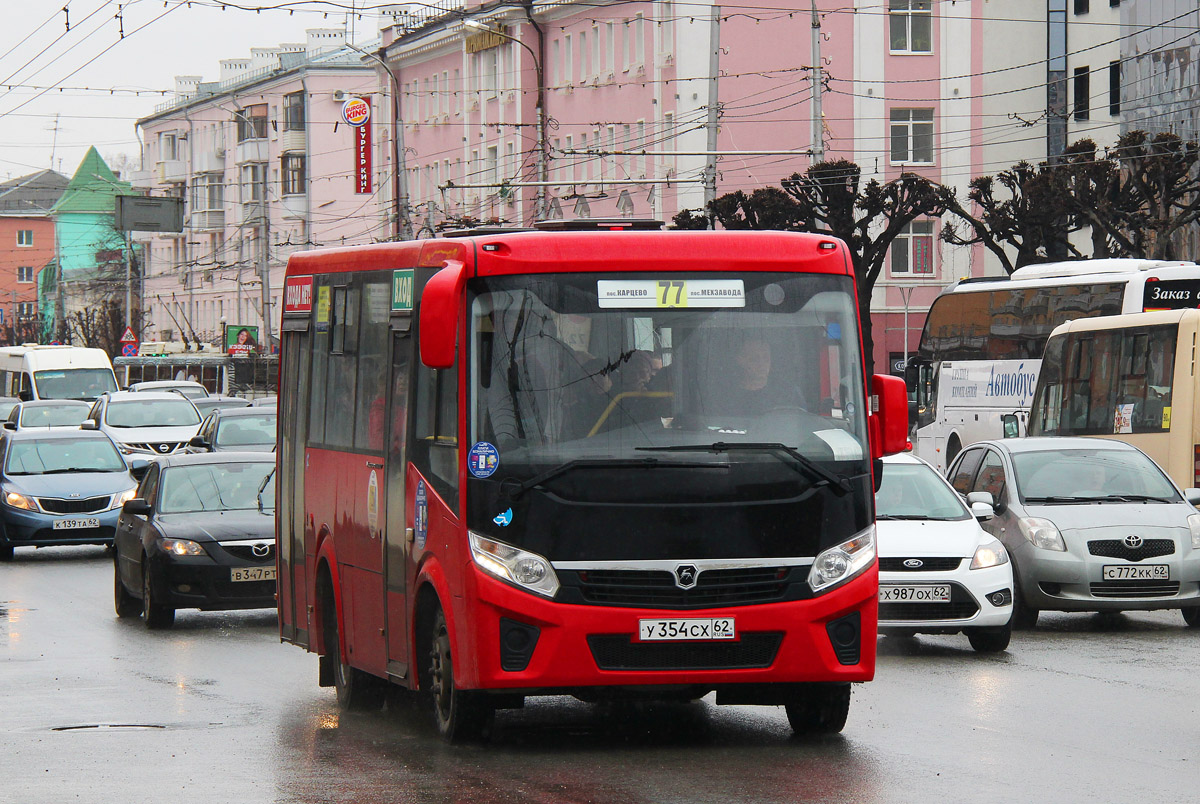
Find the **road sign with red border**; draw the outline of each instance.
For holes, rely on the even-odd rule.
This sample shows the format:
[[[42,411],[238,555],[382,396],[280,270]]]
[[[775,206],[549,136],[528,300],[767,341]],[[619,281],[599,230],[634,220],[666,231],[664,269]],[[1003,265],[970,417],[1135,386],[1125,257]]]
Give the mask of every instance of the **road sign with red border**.
[[[131,327],[127,326],[120,340],[120,342],[124,344],[131,343],[136,344],[138,340]]]

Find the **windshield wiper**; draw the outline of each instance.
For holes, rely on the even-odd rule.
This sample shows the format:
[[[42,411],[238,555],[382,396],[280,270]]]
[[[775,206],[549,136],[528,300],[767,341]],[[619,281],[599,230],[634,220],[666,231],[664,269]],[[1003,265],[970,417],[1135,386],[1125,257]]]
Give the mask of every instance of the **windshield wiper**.
[[[639,447],[634,449],[645,451],[680,451],[721,453],[735,451],[756,451],[777,453],[781,452],[794,459],[796,466],[818,481],[815,485],[829,485],[836,495],[841,496],[851,491],[849,478],[837,475],[823,468],[794,448],[778,442],[748,442],[740,443],[716,442],[708,445],[702,444]]]
[[[882,514],[876,514],[876,521],[904,521],[915,520],[934,519],[936,518],[920,515],[904,515]]]
[[[1066,496],[1058,495],[1056,496],[1028,497],[1024,498],[1026,503],[1051,503],[1072,504],[1094,502],[1103,498],[1099,498],[1091,496]]]
[[[104,473],[120,471],[119,469],[109,469],[89,467],[70,467],[43,471],[42,474],[84,473]]]
[[[567,461],[526,480],[518,482],[513,478],[507,478],[501,482],[501,490],[511,499],[515,500],[527,491],[552,479],[579,468],[642,468],[647,469],[670,468],[682,468],[697,469],[713,468],[722,469],[727,468],[727,464],[699,464],[684,462],[668,462],[649,457],[637,459],[580,459]]]
[[[1177,501],[1172,499],[1148,495],[1136,494],[1123,494],[1111,494],[1095,498],[1096,499],[1102,501],[1133,502],[1152,502],[1171,503]]]

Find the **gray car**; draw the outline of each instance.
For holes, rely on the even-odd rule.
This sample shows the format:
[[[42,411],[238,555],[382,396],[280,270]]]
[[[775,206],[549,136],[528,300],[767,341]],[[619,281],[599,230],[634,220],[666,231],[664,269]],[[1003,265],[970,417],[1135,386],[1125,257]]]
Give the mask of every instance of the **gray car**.
[[[1025,438],[974,443],[959,454],[947,473],[954,488],[972,500],[993,501],[996,515],[982,526],[1002,542],[1013,559],[1016,588],[1013,623],[1018,627],[1034,627],[1040,610],[1087,611],[1181,609],[1188,625],[1200,627],[1200,515],[1192,504],[1200,500],[1200,489],[1187,489],[1186,498],[1153,461],[1136,448],[1120,442],[1085,438]]]

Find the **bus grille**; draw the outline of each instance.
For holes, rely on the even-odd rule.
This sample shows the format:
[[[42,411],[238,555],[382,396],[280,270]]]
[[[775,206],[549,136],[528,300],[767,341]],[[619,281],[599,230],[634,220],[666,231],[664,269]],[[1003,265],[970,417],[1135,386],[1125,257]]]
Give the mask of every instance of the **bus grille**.
[[[583,603],[595,605],[695,608],[762,603],[782,600],[787,592],[792,567],[756,567],[752,568],[701,571],[694,586],[688,590],[679,588],[672,573],[666,571],[616,570],[582,570],[575,573]]]
[[[951,571],[956,570],[964,559],[960,557],[923,557],[915,559],[921,562],[920,566],[913,567],[905,566],[904,562],[912,559],[906,558],[889,558],[879,558],[879,571],[896,572],[918,572]]]
[[[684,642],[634,642],[630,635],[593,635],[588,637],[588,642],[597,665],[600,670],[630,671],[653,670],[710,670],[760,668],[769,667],[774,660],[784,635],[777,632],[743,633],[738,641]]]
[[[71,514],[92,513],[106,510],[110,505],[111,497],[107,495],[81,499],[38,498],[38,502],[43,511],[54,514]]]
[[[1142,598],[1169,597],[1179,594],[1180,582],[1168,581],[1142,580],[1122,580],[1091,583],[1090,590],[1093,597],[1114,598]]]
[[[910,622],[916,621],[951,620],[967,619],[974,616],[979,610],[979,606],[969,592],[957,584],[951,584],[950,603],[880,603],[879,607],[878,618],[881,623],[888,621]]]
[[[1139,547],[1132,548],[1125,544],[1124,540],[1112,539],[1106,540],[1092,540],[1087,542],[1090,555],[1113,558],[1136,562],[1145,559],[1175,554],[1175,542],[1171,539],[1148,539],[1143,541]]]

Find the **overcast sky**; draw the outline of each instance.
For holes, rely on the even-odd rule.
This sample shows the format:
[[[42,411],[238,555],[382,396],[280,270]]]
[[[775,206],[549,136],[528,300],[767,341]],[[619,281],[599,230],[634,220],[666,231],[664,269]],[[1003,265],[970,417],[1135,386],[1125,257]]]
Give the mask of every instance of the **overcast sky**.
[[[349,9],[359,9],[353,21],[354,41],[362,43],[378,36],[378,16],[360,10],[381,5],[380,0],[289,1],[285,0],[234,0],[244,11],[212,0],[15,0],[0,1],[0,181],[52,167],[70,177],[92,144],[113,168],[138,167],[141,152],[133,123],[170,98],[176,75],[200,75],[206,81],[219,80],[221,59],[248,57],[251,47],[273,47],[286,42],[303,42],[308,28],[346,28]],[[70,32],[66,30],[64,4],[69,10]]]

